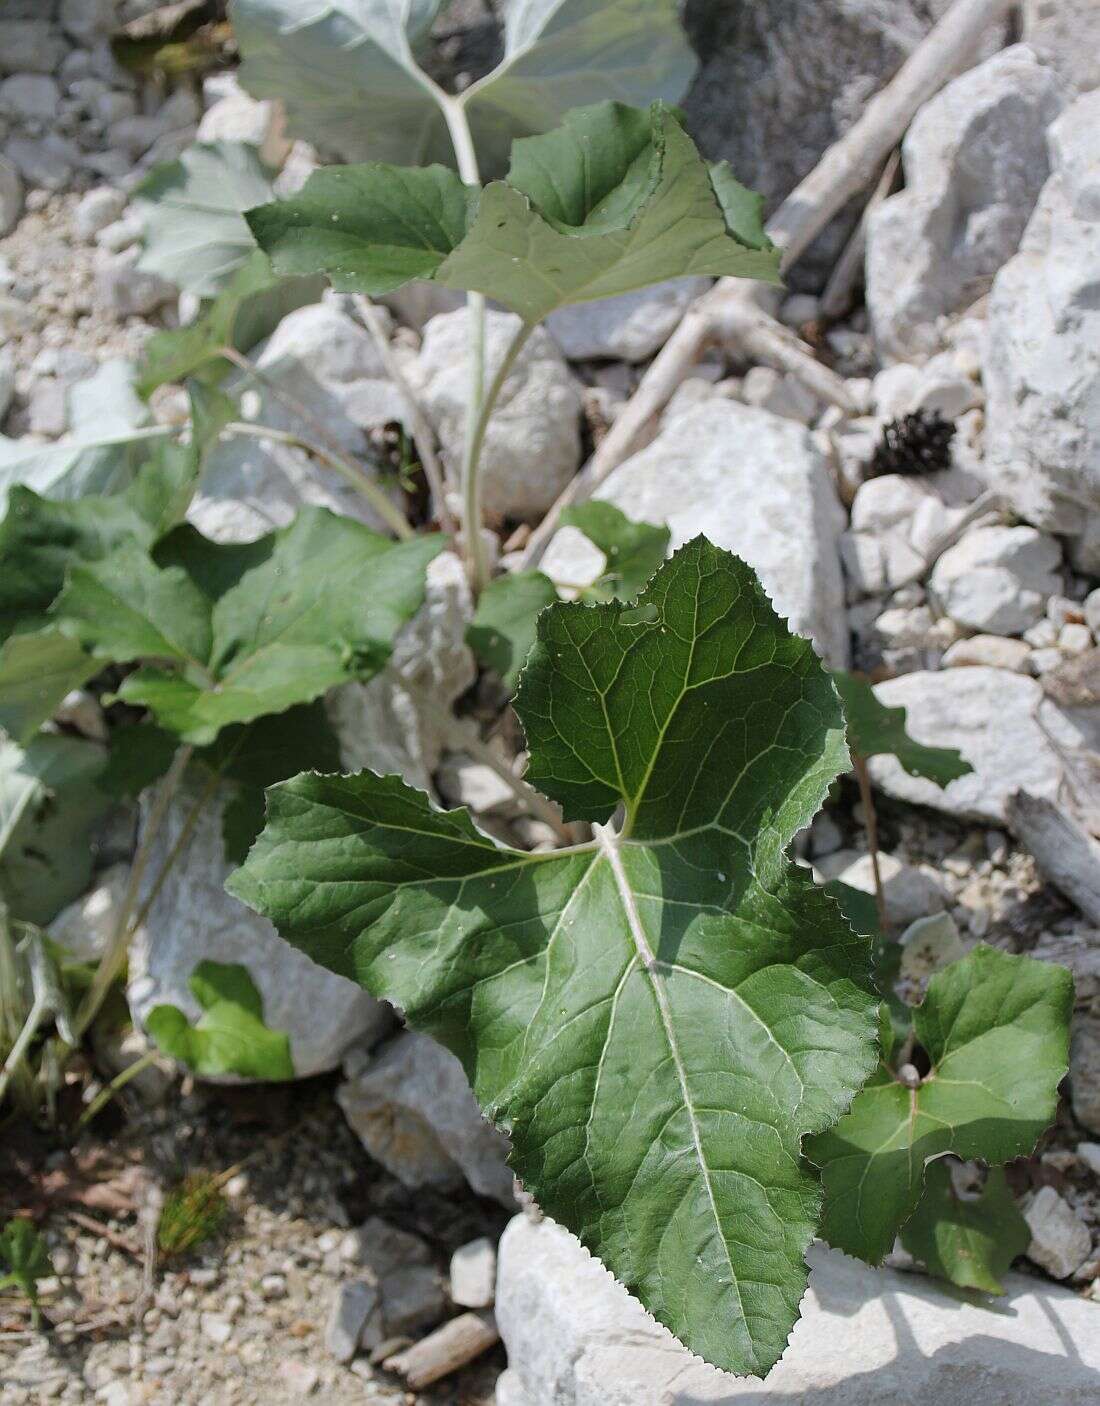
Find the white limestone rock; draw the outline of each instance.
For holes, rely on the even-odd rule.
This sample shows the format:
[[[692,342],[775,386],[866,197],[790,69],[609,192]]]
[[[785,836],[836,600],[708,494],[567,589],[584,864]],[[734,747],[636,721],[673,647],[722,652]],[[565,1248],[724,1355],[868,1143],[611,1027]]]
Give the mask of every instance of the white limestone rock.
[[[867,232],[867,299],[878,348],[884,356],[900,359],[933,352],[938,346],[937,319],[972,304],[1016,250],[1049,169],[1045,131],[1061,107],[1060,85],[1054,71],[1042,65],[1028,47],[1018,44],[957,78],[921,109],[902,143],[907,187],[872,211]]]
[[[1089,1257],[1093,1240],[1087,1226],[1078,1218],[1069,1204],[1049,1185],[1038,1190],[1022,1211],[1032,1236],[1026,1256],[1047,1271],[1054,1279],[1067,1279]]]
[[[1069,88],[1081,94],[1100,87],[1100,0],[1023,0],[1023,37],[1045,62],[1053,66]]]
[[[64,908],[49,924],[49,935],[74,961],[95,962],[103,955],[113,935],[129,878],[129,864],[116,864],[98,876],[95,884],[87,893]]]
[[[838,544],[845,520],[825,460],[803,425],[717,396],[666,418],[657,440],[615,469],[594,496],[612,503],[634,520],[669,525],[672,551],[701,533],[718,546],[737,553],[756,569],[775,607],[796,632],[809,637],[829,664],[843,668],[849,655]],[[577,530],[566,527],[553,538],[541,565],[552,579],[580,584],[593,580],[603,568],[603,557]]]
[[[281,103],[274,100],[256,100],[243,90],[233,75],[220,75],[230,80],[221,87],[222,95],[205,113],[200,120],[196,136],[198,142],[214,142],[221,141],[242,142],[256,147],[263,162],[274,170],[281,168],[289,153],[292,145],[285,132],[285,116]]]
[[[880,853],[879,866],[889,922],[903,927],[932,913],[944,910],[950,901],[946,892],[933,874],[926,870],[906,863],[887,853]],[[818,867],[826,879],[839,879],[849,886],[869,894],[875,893],[873,867],[870,854],[853,855],[851,851],[840,851],[827,857]]]
[[[596,360],[609,359],[639,362],[647,359],[660,349],[693,301],[707,289],[711,280],[686,276],[614,297],[562,308],[550,314],[546,321],[547,328],[568,360]]]
[[[533,520],[548,509],[579,466],[581,391],[554,340],[542,329],[534,331],[507,378],[486,435],[481,462],[483,509],[489,519],[515,518]],[[425,328],[421,353],[411,372],[428,415],[432,419],[449,463],[457,468],[461,460],[465,424],[469,367],[468,322],[466,308],[432,317]],[[520,324],[516,315],[491,311],[486,314],[485,366],[488,383]]]
[[[1069,1079],[1074,1112],[1079,1122],[1093,1133],[1100,1134],[1100,1019],[1078,1011],[1074,1018],[1071,1042]],[[1082,999],[1079,988],[1078,999]]]
[[[497,1393],[497,1406],[735,1406],[768,1399],[789,1406],[907,1406],[916,1403],[956,1406],[1092,1406],[1100,1379],[1100,1337],[1095,1330],[1097,1308],[1071,1292],[1019,1274],[1006,1275],[1006,1296],[994,1306],[961,1297],[920,1276],[873,1268],[817,1244],[809,1250],[810,1284],[785,1356],[764,1381],[722,1374],[691,1355],[641,1308],[571,1234],[547,1219],[537,1223],[519,1215],[508,1225],[500,1245],[496,1314],[510,1364]]]
[[[1045,616],[1047,600],[1060,590],[1061,546],[1055,538],[1030,526],[991,526],[973,529],[938,559],[929,582],[930,595],[944,613],[966,629],[995,635],[1017,636]]]
[[[127,997],[135,1020],[140,1024],[157,1004],[172,1003],[193,1019],[202,1013],[187,983],[197,964],[204,960],[244,965],[262,997],[264,1021],[272,1029],[288,1032],[295,1073],[302,1078],[336,1067],[351,1044],[376,1042],[392,1024],[392,1010],[347,979],[328,972],[283,940],[270,923],[229,895],[222,885],[235,866],[226,862],[221,832],[221,817],[228,791],[222,791],[202,809],[187,845],[173,865],[131,947]],[[203,783],[188,779],[177,794],[152,845],[149,866],[140,899],[144,899],[179,835]]]
[[[1044,188],[1017,255],[999,273],[990,296],[984,367],[987,407],[985,475],[1026,521],[1071,538],[1075,558],[1084,571],[1100,570],[1100,298],[1097,294],[1100,242],[1100,94],[1100,89],[1076,100],[1051,127],[1049,137],[1054,173]]]
[[[1087,729],[1045,699],[1037,680],[998,668],[978,666],[931,672],[914,672],[876,685],[875,692],[882,704],[907,708],[907,731],[915,740],[930,745],[957,748],[975,770],[942,788],[925,779],[908,775],[891,755],[872,758],[868,764],[875,784],[892,796],[936,809],[963,819],[1003,824],[1007,798],[1018,788],[1055,801],[1059,794],[1063,770],[1061,762],[1035,715],[1038,708],[1043,724],[1063,746],[1072,749],[1092,740]]]
[[[508,1140],[484,1119],[458,1058],[428,1036],[402,1030],[371,1059],[354,1050],[345,1063],[346,1080],[337,1091],[337,1100],[368,1153],[408,1187],[429,1185],[444,1189],[458,1187],[464,1178],[475,1192],[514,1206],[513,1175],[506,1165]]]

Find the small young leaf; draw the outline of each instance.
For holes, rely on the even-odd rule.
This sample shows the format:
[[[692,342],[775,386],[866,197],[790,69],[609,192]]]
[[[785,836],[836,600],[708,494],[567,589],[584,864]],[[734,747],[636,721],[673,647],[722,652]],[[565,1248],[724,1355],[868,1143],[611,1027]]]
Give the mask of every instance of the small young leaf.
[[[295,1078],[288,1034],[271,1030],[264,1023],[261,997],[245,966],[204,961],[197,965],[188,983],[203,1013],[193,1025],[175,1005],[157,1005],[145,1020],[146,1029],[162,1050],[201,1076],[212,1077],[231,1075],[266,1081],[285,1081]]]
[[[501,576],[490,582],[481,595],[474,615],[466,632],[467,643],[481,663],[497,672],[510,691],[514,691],[520,671],[535,641],[537,617],[541,611],[558,600],[557,590],[547,576],[540,571],[530,570]]]
[[[1029,1153],[1055,1114],[1058,1083],[1066,1072],[1073,979],[1064,967],[979,946],[969,955],[931,978],[923,1004],[912,1013],[914,1035],[931,1063],[930,1073],[914,1089],[898,1081],[890,1069],[883,1066],[856,1098],[849,1112],[830,1130],[806,1141],[806,1155],[821,1169],[825,1198],[821,1233],[836,1248],[878,1264],[920,1202],[926,1161],[950,1152],[964,1159],[979,1158],[996,1163]]]
[[[248,211],[247,220],[258,245],[269,255],[279,275],[326,274],[338,291],[362,291],[373,297],[385,294],[414,278],[431,279],[447,255],[459,245],[466,234],[477,197],[453,172],[438,164],[421,169],[371,164],[314,171],[298,195]]]
[[[246,353],[271,333],[286,314],[320,300],[324,284],[317,278],[285,278],[275,273],[267,256],[254,247],[249,258],[237,268],[223,289],[194,322],[176,330],[156,332],[146,343],[137,388],[144,397],[166,382],[181,382],[194,375],[214,382],[225,374],[231,364],[220,354],[226,346]]]
[[[144,223],[144,248],[138,267],[173,282],[182,290],[203,297],[216,297],[237,271],[254,257],[255,247],[242,212],[272,198],[271,175],[261,161],[256,148],[248,143],[225,141],[192,145],[175,161],[158,165],[134,191],[133,202]]]
[[[974,770],[957,749],[932,747],[917,742],[905,731],[906,711],[904,707],[890,708],[879,702],[869,681],[860,676],[836,669],[834,677],[844,705],[849,737],[853,751],[864,757],[892,753],[910,775],[927,778],[942,787]]]
[[[567,508],[559,519],[562,526],[571,525],[583,532],[606,557],[605,574],[583,592],[582,598],[601,601],[616,599],[626,601],[634,599],[665,559],[671,534],[667,527],[633,522],[613,504],[597,500],[591,500],[578,506]]]
[[[699,538],[659,568],[636,607],[557,603],[542,612],[516,703],[531,751],[530,775],[574,817],[600,824],[596,840],[563,852],[531,854],[503,849],[478,831],[464,810],[442,813],[398,778],[301,776],[268,791],[268,825],[228,889],[274,921],[284,936],[319,963],[400,1004],[410,1026],[433,1035],[460,1057],[484,1110],[511,1135],[516,1174],[545,1210],[573,1230],[690,1349],[730,1372],[765,1373],[785,1348],[807,1280],[803,1254],[816,1229],[820,1192],[800,1150],[804,1135],[832,1124],[874,1065],[877,1002],[870,989],[868,945],[784,852],[847,764],[839,699],[807,642],[788,633],[747,565]],[[622,619],[651,609],[650,623]],[[621,827],[606,824],[623,807]]]
[[[121,726],[112,730],[107,763],[98,781],[99,788],[107,795],[117,799],[135,798],[167,772],[179,745],[176,736],[148,722],[139,722]]]
[[[915,1211],[900,1233],[903,1245],[935,1275],[958,1286],[997,1295],[1004,1294],[1001,1279],[1016,1257],[1025,1253],[1031,1240],[1030,1228],[1016,1205],[1002,1167],[991,1167],[979,1198],[963,1200],[954,1193],[950,1169],[945,1159],[930,1162],[925,1170],[925,1190]]]
[[[245,546],[213,544],[189,527],[180,528],[161,543],[155,559],[128,542],[101,561],[73,569],[51,615],[96,655],[115,662],[156,660],[127,677],[117,693],[122,700],[150,708],[160,725],[197,746],[212,743],[223,726],[247,722],[313,700],[338,683],[369,677],[386,663],[397,632],[423,602],[425,567],[443,546],[443,538],[426,536],[395,544],[355,521],[318,509],[306,509],[286,528]]]
[[[38,1302],[38,1281],[51,1276],[54,1272],[45,1240],[29,1219],[17,1218],[8,1221],[0,1233],[0,1290],[10,1287],[18,1287],[34,1305]]]

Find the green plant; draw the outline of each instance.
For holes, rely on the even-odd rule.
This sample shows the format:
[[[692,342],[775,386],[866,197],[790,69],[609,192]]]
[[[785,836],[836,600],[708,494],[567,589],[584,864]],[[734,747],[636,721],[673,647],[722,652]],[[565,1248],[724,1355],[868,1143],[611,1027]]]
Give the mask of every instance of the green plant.
[[[868,758],[884,751],[943,785],[968,769],[959,755],[917,745],[863,679],[828,672],[776,614],[750,567],[700,537],[666,559],[671,534],[592,501],[562,516],[604,555],[597,580],[556,585],[538,570],[492,579],[481,530],[479,474],[485,435],[503,386],[534,327],[553,310],[691,272],[777,279],[778,255],[762,229],[760,200],[699,154],[673,107],[693,68],[669,0],[512,0],[501,67],[459,96],[443,93],[414,57],[439,5],[386,0],[348,12],[283,0],[235,0],[245,84],[286,99],[292,124],[361,164],[319,169],[296,195],[279,201],[257,157],[229,143],[195,148],[142,186],[146,267],[171,275],[203,301],[194,323],[153,338],[137,383],[142,393],[188,376],[192,416],[186,429],[156,427],[128,379],[113,371],[99,389],[118,409],[106,426],[76,415],[72,444],[27,449],[0,442],[0,725],[0,874],[21,922],[52,917],[60,896],[7,878],[32,849],[55,872],[89,829],[88,810],[155,785],[114,933],[71,1021],[63,1003],[31,999],[13,959],[3,1029],[13,1086],[44,1027],[72,1049],[124,969],[128,947],[214,792],[233,789],[222,820],[226,854],[243,863],[228,885],[316,962],[389,999],[460,1058],[487,1116],[511,1134],[515,1170],[542,1206],[570,1229],[691,1349],[729,1371],[764,1374],[783,1352],[806,1284],[805,1249],[816,1232],[876,1262],[899,1234],[935,1273],[990,1292],[1021,1239],[1000,1163],[1029,1151],[1050,1118],[1065,1059],[1070,981],[1050,968],[980,948],[936,977],[914,1013],[894,991],[899,949],[861,895],[821,887],[787,853],[838,777],[854,765],[876,852]],[[390,495],[307,414],[300,433],[241,418],[238,396],[257,379],[295,415],[302,408],[248,359],[256,342],[322,286],[378,298],[417,278],[468,293],[472,334],[458,538],[478,602],[467,642],[512,691],[530,757],[526,782],[495,759],[519,800],[575,842],[547,852],[507,848],[394,776],[344,775],[323,700],[331,688],[377,676],[424,597],[426,572],[445,537],[416,532]],[[185,520],[217,442],[241,434],[298,446],[357,490],[388,535],[316,507],[253,543],[212,542]],[[206,961],[191,976],[200,1017],[161,1005],[146,1022],[161,1046],[204,1076],[291,1077],[288,1036],[264,1026],[261,998],[244,968]],[[192,1177],[168,1198],[157,1237],[174,1254],[213,1234],[225,1212],[218,1178]],[[108,746],[41,731],[77,685],[131,711]],[[204,779],[160,871],[148,873],[154,842],[185,773]],[[517,314],[514,337],[496,367],[483,366],[484,297]],[[979,1197],[957,1194],[945,1158],[993,1162]],[[186,258],[181,236],[206,230],[202,259]],[[437,520],[448,523],[439,483],[432,482]]]
[[[45,1240],[29,1220],[18,1218],[7,1222],[0,1234],[0,1290],[10,1287],[16,1287],[30,1300],[34,1322],[38,1322],[38,1281],[51,1275],[53,1270]]]

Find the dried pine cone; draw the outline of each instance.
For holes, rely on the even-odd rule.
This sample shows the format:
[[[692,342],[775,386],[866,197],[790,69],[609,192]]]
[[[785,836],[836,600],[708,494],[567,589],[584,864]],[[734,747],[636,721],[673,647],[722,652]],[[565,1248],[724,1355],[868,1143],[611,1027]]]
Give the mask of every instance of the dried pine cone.
[[[935,411],[920,410],[892,422],[885,427],[882,439],[876,448],[871,467],[872,476],[891,474],[913,475],[947,469],[951,463],[951,443],[956,432],[954,424]]]

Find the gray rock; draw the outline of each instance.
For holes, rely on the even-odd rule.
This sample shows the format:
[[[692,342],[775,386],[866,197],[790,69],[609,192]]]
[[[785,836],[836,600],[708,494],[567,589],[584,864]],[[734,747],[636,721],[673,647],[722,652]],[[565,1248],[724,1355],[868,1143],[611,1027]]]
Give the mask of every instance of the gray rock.
[[[31,432],[52,437],[61,436],[68,427],[68,415],[65,384],[51,378],[47,378],[34,383],[28,398],[28,421]]]
[[[5,147],[6,155],[17,168],[27,184],[52,191],[60,191],[67,186],[80,159],[79,148],[57,133],[50,133],[41,138],[19,135],[10,138]]]
[[[392,1226],[380,1217],[373,1216],[354,1231],[355,1261],[368,1269],[375,1278],[382,1279],[398,1269],[412,1265],[428,1265],[432,1258],[427,1244],[418,1236]]]
[[[329,696],[328,713],[340,739],[342,762],[347,771],[369,768],[381,774],[399,774],[409,784],[430,793],[446,740],[442,717],[449,717],[451,705],[475,681],[476,664],[464,636],[474,610],[465,567],[454,553],[444,552],[428,566],[424,606],[398,635],[389,668],[366,684],[350,683]]]
[[[120,219],[126,206],[127,198],[123,192],[108,186],[102,186],[89,191],[80,200],[73,212],[73,225],[75,233],[83,240],[90,241],[103,230]]]
[[[513,1177],[506,1164],[507,1139],[485,1122],[457,1057],[426,1036],[405,1031],[398,1034],[371,1060],[353,1054],[345,1064],[346,1082],[337,1090],[337,1098],[349,1122],[370,1155],[408,1186],[457,1187],[464,1177],[476,1192],[513,1205]]]
[[[1032,1235],[1026,1256],[1056,1279],[1067,1279],[1090,1256],[1092,1238],[1089,1230],[1063,1198],[1049,1185],[1038,1190],[1025,1207],[1023,1213]]]
[[[709,158],[727,158],[740,181],[764,195],[770,211],[809,173],[825,150],[861,115],[866,102],[895,72],[946,7],[947,0],[847,0],[842,4],[808,0],[741,0],[719,5],[710,0],[686,0],[685,25],[701,64],[696,79],[683,103],[692,132]],[[831,228],[799,271],[798,284],[819,290],[856,218],[854,210]],[[995,49],[1000,36],[995,30],[990,37]]]
[[[201,811],[188,844],[171,869],[131,947],[128,998],[135,1020],[141,1023],[156,1004],[173,1003],[194,1019],[201,1013],[187,984],[196,965],[204,959],[244,965],[262,996],[264,1019],[270,1028],[288,1032],[296,1075],[304,1077],[336,1067],[351,1044],[376,1040],[389,1028],[393,1012],[354,984],[319,967],[279,937],[273,926],[224,892],[223,883],[234,866],[226,862],[221,835],[221,817],[228,792],[220,791]],[[143,894],[147,891],[176,840],[200,789],[200,782],[188,780],[177,795],[153,844]]]
[[[984,378],[988,398],[985,473],[1021,517],[1032,523],[1072,538],[1076,558],[1084,570],[1100,569],[1100,303],[1096,291],[1100,252],[1100,149],[1095,135],[1100,125],[1100,90],[1079,98],[1049,129],[1054,174],[1045,186],[1017,256],[1000,271],[990,295]]]
[[[1077,1120],[1092,1133],[1100,1134],[1100,1018],[1077,1012],[1074,1018],[1071,1042],[1070,1075],[1071,1100]]]
[[[6,416],[11,404],[15,389],[15,365],[14,356],[10,348],[0,348],[0,426]],[[0,165],[0,184],[3,179],[2,165]]]
[[[964,1406],[1090,1406],[1100,1388],[1100,1339],[1095,1331],[1096,1307],[1070,1292],[1014,1273],[1006,1276],[1006,1297],[992,1306],[962,1298],[924,1277],[869,1267],[818,1245],[809,1250],[810,1288],[784,1358],[764,1382],[720,1373],[689,1354],[565,1231],[552,1222],[515,1217],[501,1239],[496,1314],[510,1363],[497,1406],[734,1406],[764,1400],[809,1406],[909,1406],[913,1403]]]
[[[563,308],[548,316],[546,327],[568,360],[611,359],[638,362],[648,359],[661,347],[675,328],[689,305],[709,286],[709,279],[690,277],[668,281],[615,297]]]
[[[0,238],[4,237],[12,231],[22,215],[24,198],[23,183],[20,173],[15,164],[0,154]]]
[[[77,961],[94,962],[104,953],[114,931],[129,878],[129,865],[119,863],[98,876],[95,886],[87,893],[63,909],[51,922],[48,929],[50,938]]]
[[[46,74],[32,73],[17,73],[0,82],[0,112],[20,122],[33,123],[46,123],[56,119],[61,95],[58,85],[54,79]]]
[[[967,629],[995,635],[1018,635],[1044,617],[1048,598],[1060,591],[1061,546],[1055,538],[1030,526],[975,528],[941,556],[934,567],[929,584],[930,595],[944,613]]]
[[[7,73],[30,72],[48,74],[56,69],[67,52],[67,46],[63,38],[47,20],[33,19],[14,20],[0,19],[0,72]]]
[[[547,510],[579,466],[581,391],[552,337],[538,328],[528,341],[506,382],[488,429],[481,460],[483,506],[487,518],[534,519]],[[461,459],[465,423],[469,360],[467,312],[463,309],[432,318],[425,328],[421,353],[412,373],[426,410],[434,424],[449,463],[457,469]],[[486,315],[486,380],[490,380],[520,322],[513,314],[489,311]]]
[[[756,569],[775,606],[796,632],[808,636],[831,665],[843,667],[849,657],[838,543],[845,521],[826,463],[806,429],[792,421],[726,399],[714,398],[666,419],[657,440],[614,470],[594,496],[613,503],[635,520],[669,525],[673,550],[700,533],[720,547],[738,553]],[[542,565],[553,579],[582,584],[595,578],[603,568],[603,557],[576,529],[565,528],[554,537]]]
[[[338,1363],[346,1364],[355,1357],[368,1321],[380,1306],[381,1297],[378,1283],[374,1279],[347,1281],[338,1286],[327,1323],[325,1341],[327,1350]]]
[[[96,297],[114,317],[148,316],[164,305],[175,300],[178,292],[174,285],[156,274],[147,272],[136,267],[137,248],[133,248],[125,253],[112,256],[99,265],[95,277]]]
[[[876,696],[886,705],[907,707],[907,730],[919,743],[958,748],[975,770],[942,788],[922,778],[910,777],[892,756],[873,757],[869,764],[874,782],[890,795],[970,820],[1002,824],[1009,795],[1019,788],[1054,801],[1058,797],[1062,774],[1062,763],[1034,715],[1039,707],[1044,727],[1053,733],[1063,747],[1081,747],[1082,731],[1044,697],[1036,680],[999,669],[978,666],[933,672],[916,672],[875,685]]]
[[[949,902],[948,895],[934,876],[921,868],[902,862],[892,855],[880,853],[879,864],[888,916],[891,923],[904,926],[947,907]],[[827,879],[838,878],[851,887],[870,894],[875,892],[872,862],[868,854],[852,857],[851,851],[841,851],[830,856],[818,866]]]
[[[985,292],[994,275],[1017,250],[1027,222],[1049,170],[1045,133],[1061,107],[1060,86],[1053,70],[1041,65],[1028,47],[1017,44],[955,80],[921,109],[903,141],[906,188],[877,207],[869,218],[867,236],[867,301],[879,350],[886,356],[902,359],[935,350],[939,341],[936,319],[966,307]]]
[[[1100,87],[1100,4],[1095,0],[1023,0],[1023,31],[1025,40],[1040,54],[1044,61],[1054,66],[1068,87],[1080,93]]]
[[[117,24],[114,0],[61,0],[58,17],[61,27],[73,42],[89,48],[98,41],[108,38]]]
[[[446,1302],[441,1282],[435,1268],[419,1265],[396,1268],[382,1280],[382,1320],[385,1337],[398,1337],[411,1335],[434,1326],[442,1319],[446,1311]]]
[[[454,1304],[472,1308],[490,1307],[494,1303],[497,1260],[496,1246],[486,1237],[481,1237],[460,1247],[453,1253],[450,1263],[450,1298]]]

